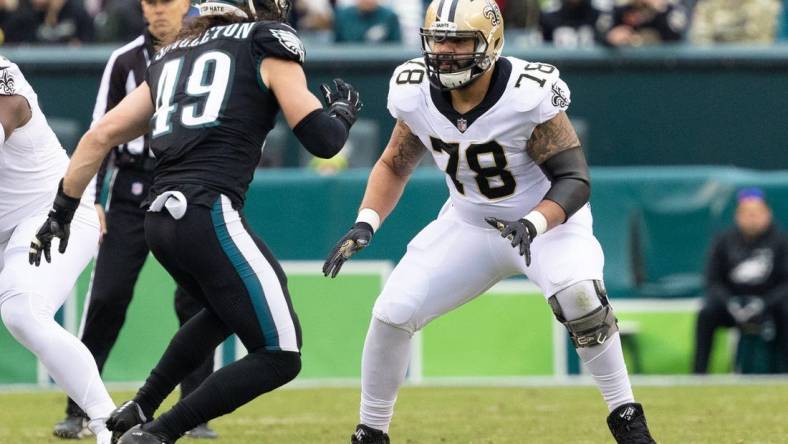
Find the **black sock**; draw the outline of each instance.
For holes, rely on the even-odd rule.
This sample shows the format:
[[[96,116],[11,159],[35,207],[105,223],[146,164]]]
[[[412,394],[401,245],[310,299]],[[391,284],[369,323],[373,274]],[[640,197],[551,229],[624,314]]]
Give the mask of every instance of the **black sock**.
[[[171,410],[163,414],[147,427],[150,432],[158,434],[175,441],[187,431],[202,423],[231,412],[262,394],[278,388],[295,378],[301,367],[300,354],[295,352],[277,352],[257,351],[217,371],[207,378],[197,389],[175,405]]]
[[[162,402],[184,378],[205,362],[219,344],[229,336],[230,331],[214,314],[204,309],[183,325],[174,336],[160,360],[136,395],[134,401],[138,403],[147,417],[151,418]]]

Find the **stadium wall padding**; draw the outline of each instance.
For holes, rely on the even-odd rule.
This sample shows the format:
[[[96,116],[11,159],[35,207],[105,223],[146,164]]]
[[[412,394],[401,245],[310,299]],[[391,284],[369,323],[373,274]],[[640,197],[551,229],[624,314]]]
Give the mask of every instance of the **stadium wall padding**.
[[[569,115],[578,125],[591,164],[600,166],[659,165],[731,165],[754,168],[773,169],[783,166],[773,161],[784,157],[784,116],[788,114],[788,103],[781,92],[788,90],[788,44],[759,47],[716,47],[664,46],[656,48],[563,50],[508,46],[503,53],[528,60],[556,64],[573,93]],[[114,47],[3,48],[2,53],[20,65],[37,91],[44,110],[49,117],[76,121],[82,130],[88,127],[102,70]],[[359,88],[366,106],[361,116],[378,123],[377,144],[361,148],[380,152],[394,123],[386,110],[388,80],[395,66],[420,54],[416,49],[396,46],[320,46],[307,43],[306,69],[312,90],[317,92],[319,84],[341,76]],[[297,166],[300,156],[295,138],[290,136],[285,162]],[[65,137],[69,150],[78,139],[78,134]]]

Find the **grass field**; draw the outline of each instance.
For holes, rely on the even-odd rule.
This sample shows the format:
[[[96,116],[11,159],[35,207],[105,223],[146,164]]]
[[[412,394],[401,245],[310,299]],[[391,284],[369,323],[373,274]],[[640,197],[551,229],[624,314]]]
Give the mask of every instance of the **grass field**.
[[[612,443],[605,424],[606,411],[595,387],[494,387],[409,387],[401,392],[390,434],[396,444],[458,443],[511,444],[534,443]],[[761,385],[643,387],[636,389],[636,396],[644,403],[653,434],[659,443],[788,443],[788,383],[770,383]],[[284,389],[267,395],[233,413],[212,423],[222,437],[220,442],[236,444],[347,443],[357,421],[358,392],[355,388]],[[47,391],[30,393],[0,392],[0,444],[50,443],[61,442],[50,436],[51,425],[62,416],[64,401],[62,394]],[[128,398],[130,393],[118,392],[113,394],[117,402]]]

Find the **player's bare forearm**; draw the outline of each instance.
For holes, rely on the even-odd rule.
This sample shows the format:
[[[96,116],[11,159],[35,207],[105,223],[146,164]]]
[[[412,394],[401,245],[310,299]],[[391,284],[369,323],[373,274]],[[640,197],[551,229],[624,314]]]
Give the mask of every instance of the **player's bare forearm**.
[[[547,231],[563,223],[567,219],[566,214],[562,207],[556,203],[550,200],[542,200],[533,210],[538,211],[547,219]]]
[[[563,151],[573,148],[579,147],[580,143],[576,133],[567,115],[563,111],[558,113],[555,117],[535,127],[527,144],[527,152],[536,164],[540,165],[553,156]]]
[[[418,137],[414,135],[402,121],[397,121],[389,143],[380,158],[374,166],[370,175],[361,207],[374,209],[383,221],[392,212],[401,196],[409,177],[417,166],[426,151],[426,149]]]
[[[110,111],[92,128],[81,139],[72,157],[64,178],[63,189],[66,194],[72,197],[80,197],[112,147],[122,144],[141,136],[149,131],[149,121],[153,114],[153,105],[150,98],[150,90],[144,81],[140,86],[131,93],[117,106]]]
[[[260,74],[264,84],[272,90],[276,96],[289,127],[293,128],[314,110],[323,108],[320,101],[309,91],[305,74],[301,65],[295,62],[273,57],[266,57],[260,65]]]

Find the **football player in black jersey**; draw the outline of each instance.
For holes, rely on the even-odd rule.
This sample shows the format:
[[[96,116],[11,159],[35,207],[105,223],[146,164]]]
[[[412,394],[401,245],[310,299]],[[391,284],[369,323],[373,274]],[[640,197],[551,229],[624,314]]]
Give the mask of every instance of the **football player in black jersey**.
[[[120,443],[172,443],[196,425],[230,412],[253,399],[292,380],[300,371],[301,330],[288,293],[284,272],[264,243],[250,230],[241,211],[245,194],[261,155],[261,147],[279,109],[302,144],[314,155],[328,159],[341,149],[361,107],[358,92],[341,80],[334,80],[334,88],[321,87],[328,109],[308,90],[302,65],[305,51],[295,31],[283,22],[289,8],[288,0],[218,0],[200,3],[200,16],[187,23],[174,42],[163,46],[152,60],[144,82],[84,135],[77,147],[48,218],[31,243],[31,262],[38,260],[43,252],[48,260],[52,237],[68,239],[71,218],[81,195],[110,148],[149,132],[157,163],[149,196],[145,224],[146,240],[154,255],[182,287],[207,306],[176,333],[164,354],[136,396],[117,409],[108,421],[108,427],[120,437]],[[152,416],[166,396],[232,332],[238,335],[249,354],[209,376],[199,388],[153,421]]]

